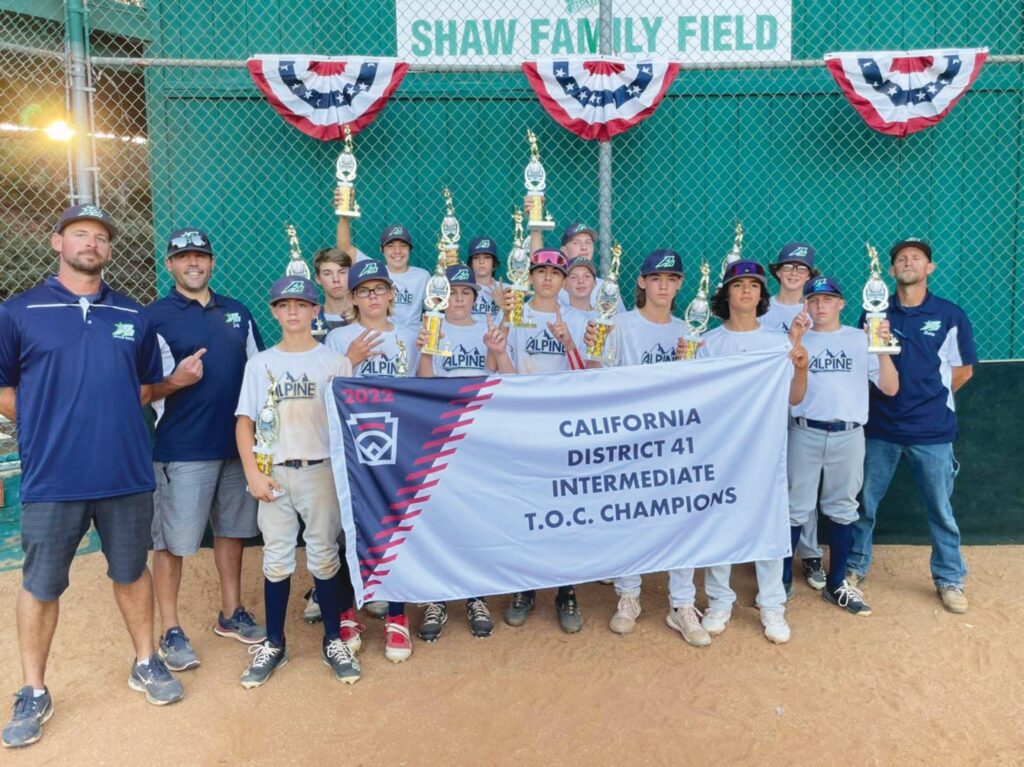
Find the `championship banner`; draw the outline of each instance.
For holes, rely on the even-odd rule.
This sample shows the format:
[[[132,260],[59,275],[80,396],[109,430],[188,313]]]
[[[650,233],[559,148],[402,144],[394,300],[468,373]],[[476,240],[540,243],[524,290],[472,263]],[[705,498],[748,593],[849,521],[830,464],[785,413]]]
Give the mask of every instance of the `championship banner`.
[[[944,119],[977,78],[988,55],[988,48],[974,49],[904,51],[900,52],[830,53],[825,56],[826,66],[850,102],[870,127],[880,132],[901,138],[937,124]]]
[[[626,61],[607,58],[575,59],[546,59],[523,63],[522,68],[545,109],[560,125],[583,139],[604,141],[631,128],[652,114],[657,108],[679,70],[679,64],[663,60]]]
[[[408,69],[408,65],[395,59],[355,57],[334,57],[303,55],[260,55],[248,59],[247,66],[253,81],[277,112],[288,122],[309,136],[326,141],[343,138],[345,125],[355,134],[371,123],[400,84]]]
[[[454,378],[335,378],[328,405],[333,469],[346,541],[347,560],[359,604],[371,600],[421,602],[450,600],[587,582],[618,576],[784,557],[790,552],[786,460],[788,396],[792,367],[785,349],[727,358],[525,376]]]

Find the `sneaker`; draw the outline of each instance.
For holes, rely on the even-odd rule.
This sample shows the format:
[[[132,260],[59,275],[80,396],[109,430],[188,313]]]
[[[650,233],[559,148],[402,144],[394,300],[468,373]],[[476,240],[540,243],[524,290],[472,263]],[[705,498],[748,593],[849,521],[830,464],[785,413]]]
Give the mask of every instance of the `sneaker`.
[[[368,602],[363,605],[363,608],[367,614],[374,618],[383,619],[387,617],[388,609],[388,603],[383,601],[374,601],[372,602]]]
[[[361,633],[365,630],[365,626],[356,620],[356,611],[353,606],[341,614],[340,621],[340,637],[345,644],[349,647],[353,654],[358,653],[361,649]]]
[[[945,609],[950,612],[957,614],[962,614],[967,612],[968,606],[968,601],[961,586],[945,585],[937,588],[938,593]]]
[[[322,620],[322,616],[315,589],[311,588],[305,593],[303,597],[306,601],[303,611],[303,620],[310,624],[314,624]]]
[[[441,635],[443,628],[448,619],[447,606],[443,603],[428,603],[420,626],[418,632],[419,637],[428,643],[436,641]]]
[[[561,629],[566,633],[577,633],[583,628],[583,621],[579,606],[574,589],[570,589],[566,594],[557,596],[555,602],[556,613],[558,617]]]
[[[394,617],[386,617],[385,622],[386,646],[385,657],[396,664],[406,660],[412,655],[412,646],[407,617],[404,615]]]
[[[641,607],[639,595],[622,594],[619,600],[616,611],[609,622],[609,629],[617,634],[624,635],[632,633],[637,619],[641,613]]]
[[[466,606],[468,619],[470,630],[473,636],[479,638],[491,637],[494,627],[493,621],[487,604],[483,598],[476,599],[468,600]]]
[[[27,684],[16,693],[12,717],[2,731],[2,745],[7,748],[16,748],[30,745],[42,738],[42,725],[52,717],[54,710],[51,695],[46,687],[43,696],[35,697],[33,688]]]
[[[784,580],[783,584],[785,592],[787,602],[793,599],[795,592],[795,588],[793,582],[786,583]]]
[[[145,693],[148,702],[155,705],[167,705],[181,700],[183,696],[183,686],[170,672],[164,662],[156,652],[149,657],[147,665],[133,664],[128,681],[129,687],[133,690]]]
[[[329,641],[325,640],[322,647],[322,661],[333,670],[336,679],[347,684],[352,684],[358,681],[361,675],[361,670],[359,662],[355,657],[350,647],[340,638],[334,638]]]
[[[251,645],[264,642],[267,638],[265,628],[257,624],[254,615],[239,606],[229,618],[225,618],[222,612],[218,614],[218,621],[213,630],[218,636],[234,638],[243,643]]]
[[[725,630],[731,618],[731,609],[726,611],[709,608],[704,614],[701,621],[702,626],[709,635],[713,637],[722,634]]]
[[[535,596],[532,594],[527,594],[523,592],[516,592],[513,596],[504,614],[504,620],[509,626],[516,627],[524,625],[530,612],[535,608]]]
[[[242,686],[247,689],[258,687],[268,681],[276,669],[287,664],[288,660],[285,646],[278,646],[269,640],[250,646],[248,653],[254,656],[249,666],[243,674],[241,680]]]
[[[788,642],[791,634],[790,629],[784,617],[784,610],[761,609],[760,612],[762,624],[764,628],[764,633],[767,639],[773,643],[780,644]]]
[[[200,666],[200,661],[183,629],[179,627],[172,627],[161,639],[157,653],[171,671],[183,671]]]
[[[666,622],[669,627],[679,632],[688,644],[697,647],[709,646],[712,640],[709,631],[704,628],[700,621],[700,615],[692,603],[678,608],[672,608],[666,617]]]
[[[863,593],[852,587],[844,580],[836,589],[832,590],[826,588],[822,590],[822,599],[825,601],[845,609],[852,614],[863,616],[870,616],[872,612],[870,607],[863,601]]]
[[[803,569],[807,583],[811,588],[820,591],[826,587],[826,575],[820,558],[802,559]]]

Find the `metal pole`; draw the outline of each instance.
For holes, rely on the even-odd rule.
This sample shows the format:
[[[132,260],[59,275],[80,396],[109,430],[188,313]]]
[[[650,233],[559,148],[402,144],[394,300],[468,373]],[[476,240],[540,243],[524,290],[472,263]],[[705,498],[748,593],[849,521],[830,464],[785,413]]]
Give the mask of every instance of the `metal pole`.
[[[598,230],[599,234],[600,270],[602,275],[607,275],[610,265],[610,253],[612,229],[612,147],[610,140],[599,142],[599,157],[598,179],[599,187],[599,209]],[[612,55],[612,0],[600,0],[599,11],[599,24],[600,28],[599,51],[602,55]]]
[[[66,0],[66,12],[68,65],[70,77],[72,126],[74,131],[73,144],[73,183],[72,203],[80,204],[96,202],[94,179],[92,173],[95,163],[92,154],[91,121],[91,90],[87,81],[87,63],[86,28],[83,0]]]

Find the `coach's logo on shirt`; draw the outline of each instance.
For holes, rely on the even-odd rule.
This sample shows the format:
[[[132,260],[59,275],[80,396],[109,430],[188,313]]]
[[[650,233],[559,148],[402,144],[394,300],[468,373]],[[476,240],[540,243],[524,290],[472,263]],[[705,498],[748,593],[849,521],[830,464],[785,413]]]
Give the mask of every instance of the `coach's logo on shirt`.
[[[279,399],[311,399],[317,397],[317,384],[309,380],[308,375],[304,374],[297,380],[291,374],[286,372],[283,378],[278,381],[276,388],[276,394]]]
[[[641,356],[640,364],[643,365],[653,364],[668,361],[672,361],[676,359],[676,350],[674,347],[667,349],[658,343],[655,348],[644,351]]]
[[[346,422],[350,429],[359,463],[369,466],[390,465],[396,463],[398,419],[393,417],[388,413],[372,413],[352,414]]]
[[[566,353],[565,348],[560,341],[550,334],[549,330],[544,330],[543,332],[530,337],[525,346],[525,353],[532,355],[563,355]]]
[[[225,322],[235,328],[240,328],[241,322],[241,316],[240,312],[231,312],[229,313],[225,313],[224,316]]]
[[[853,368],[853,359],[842,351],[838,354],[833,354],[830,350],[826,350],[811,358],[809,362],[809,371],[813,373],[851,372]]]
[[[449,372],[455,370],[475,370],[484,371],[486,367],[486,355],[482,354],[478,348],[474,347],[467,349],[463,344],[459,344],[452,352],[451,356],[441,358],[441,366],[444,371]]]
[[[921,327],[922,334],[932,337],[941,329],[942,324],[940,320],[930,320],[924,322]]]
[[[124,340],[135,341],[135,326],[131,323],[115,323],[115,327],[112,334],[112,337]]]

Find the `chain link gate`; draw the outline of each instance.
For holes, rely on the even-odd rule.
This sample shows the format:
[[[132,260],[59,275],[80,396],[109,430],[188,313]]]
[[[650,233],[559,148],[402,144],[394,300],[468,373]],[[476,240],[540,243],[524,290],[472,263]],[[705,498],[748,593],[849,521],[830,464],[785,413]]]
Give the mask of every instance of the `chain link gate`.
[[[630,298],[639,263],[653,247],[673,247],[683,254],[688,273],[680,304],[691,298],[701,257],[717,268],[732,243],[734,221],[743,221],[746,255],[765,263],[790,239],[813,243],[824,271],[838,276],[851,299],[843,319],[854,322],[866,273],[865,240],[884,253],[899,236],[924,236],[936,249],[934,290],[968,308],[983,359],[1022,358],[1024,315],[1020,297],[1022,46],[1024,2],[873,1],[852,7],[834,0],[741,0],[688,4],[678,0],[527,0],[511,9],[495,0],[442,0],[432,8],[405,0],[353,4],[332,0],[276,0],[232,5],[210,0],[38,0],[0,0],[0,254],[0,298],[26,288],[54,269],[49,230],[71,195],[94,191],[122,229],[107,280],[144,303],[168,289],[162,254],[168,232],[194,223],[210,233],[217,255],[214,287],[246,300],[271,339],[275,335],[265,308],[266,289],[287,263],[286,221],[294,223],[308,261],[315,249],[333,244],[335,223],[331,200],[337,144],[311,140],[282,121],[253,86],[243,63],[257,53],[403,55],[412,69],[375,122],[356,137],[362,217],[354,222],[354,242],[371,255],[383,226],[400,220],[414,233],[413,263],[432,269],[445,185],[452,191],[464,238],[488,233],[506,253],[511,241],[511,208],[522,201],[527,127],[536,131],[548,177],[549,209],[559,225],[546,239],[556,246],[561,228],[578,219],[596,226],[602,219],[601,154],[611,164],[604,229],[624,248],[622,291]],[[685,62],[657,113],[606,148],[571,136],[545,113],[518,66],[517,50],[497,20],[518,19],[528,55],[595,52],[600,47],[600,14],[611,18],[611,52],[631,57],[647,53],[652,28],[679,49]],[[826,51],[912,49],[942,46],[989,46],[993,55],[977,83],[942,124],[900,141],[869,130],[843,97],[820,61]],[[82,25],[85,59],[76,91],[71,20]],[[78,129],[69,141],[48,127],[58,118]],[[88,115],[74,109],[76,93],[87,95]],[[779,35],[789,35],[787,55],[779,56]],[[774,33],[761,20],[775,13]],[[697,8],[680,22],[681,7]]]

